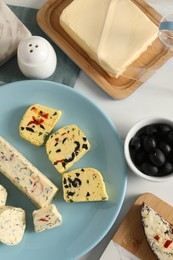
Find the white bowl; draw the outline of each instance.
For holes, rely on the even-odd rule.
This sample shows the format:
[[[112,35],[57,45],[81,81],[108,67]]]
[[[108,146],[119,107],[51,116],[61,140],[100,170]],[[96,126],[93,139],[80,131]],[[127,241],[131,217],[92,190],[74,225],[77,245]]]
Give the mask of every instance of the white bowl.
[[[130,130],[127,135],[125,139],[124,148],[124,152],[127,163],[129,167],[132,171],[134,173],[138,176],[139,176],[147,180],[157,182],[165,181],[173,178],[173,173],[170,173],[169,175],[157,177],[158,176],[151,176],[144,173],[137,168],[132,160],[129,149],[129,145],[131,140],[140,129],[145,126],[153,124],[162,123],[167,124],[173,127],[173,121],[169,120],[171,119],[162,118],[156,117],[158,118],[153,117],[149,117],[137,122]]]

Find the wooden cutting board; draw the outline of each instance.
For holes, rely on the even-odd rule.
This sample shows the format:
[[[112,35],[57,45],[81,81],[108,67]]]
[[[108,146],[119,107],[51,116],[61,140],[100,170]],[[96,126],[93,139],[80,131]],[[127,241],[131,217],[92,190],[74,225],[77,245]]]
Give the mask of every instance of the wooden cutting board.
[[[113,78],[106,73],[101,67],[88,56],[86,52],[77,45],[66,33],[62,28],[59,21],[60,16],[62,12],[73,0],[48,0],[46,4],[38,11],[37,17],[37,21],[42,30],[74,61],[82,70],[105,91],[112,97],[118,99],[125,98],[131,94],[144,82],[161,66],[171,57],[173,56],[173,52],[166,49],[159,39],[156,39],[151,46],[149,46],[145,52],[134,62],[133,62],[130,67],[139,68],[138,70],[131,70],[129,66],[127,69],[128,78],[121,76],[117,78]],[[160,14],[143,0],[132,0],[158,27],[162,18]],[[139,71],[142,78],[142,81],[134,79],[139,79]]]
[[[145,193],[138,198],[133,205],[118,229],[113,238],[113,242],[114,241],[138,257],[142,260],[153,260],[157,259],[155,255],[152,252],[147,242],[144,232],[141,220],[141,207],[143,202],[150,206],[163,217],[163,218],[171,223],[173,223],[173,207],[154,195],[150,193]]]

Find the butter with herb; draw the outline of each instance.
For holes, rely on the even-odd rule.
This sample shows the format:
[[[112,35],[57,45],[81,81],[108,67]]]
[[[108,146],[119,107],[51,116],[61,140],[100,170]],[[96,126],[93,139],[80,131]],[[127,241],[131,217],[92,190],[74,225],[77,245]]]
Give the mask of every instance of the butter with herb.
[[[35,105],[30,106],[24,114],[19,126],[19,132],[21,137],[28,141],[37,146],[42,146],[47,136],[51,131],[61,116],[62,112],[59,110],[54,109],[49,107],[38,104],[33,104]]]
[[[24,210],[23,209],[11,206],[3,206],[1,207],[0,208],[0,242],[7,245],[16,245],[21,242],[21,241],[23,237],[26,226],[26,215]]]
[[[7,197],[8,193],[7,195],[7,191],[1,184],[0,187],[0,206],[4,206],[6,203]]]
[[[88,140],[85,135],[79,127],[75,125],[69,125],[60,129],[51,135],[50,134],[49,138],[46,143],[46,150],[49,158],[52,163],[59,173],[62,173],[68,170],[76,162],[86,154],[90,149],[90,144]]]
[[[54,228],[62,224],[62,219],[61,215],[58,210],[56,206],[53,204],[47,206],[37,210],[34,210],[32,216],[33,214],[33,218],[34,226],[36,232],[41,232],[50,229]]]
[[[52,200],[58,191],[58,187],[52,183],[49,179],[34,166],[20,153],[10,144],[6,140],[0,136],[0,172],[6,177],[20,190],[38,207],[43,207],[49,204]]]
[[[141,212],[142,224],[144,229],[144,233],[146,237],[146,239],[151,249],[155,255],[156,259],[163,260],[172,260],[173,258],[173,225],[170,223],[151,207],[144,202],[142,203]]]
[[[62,179],[63,190],[64,200],[67,202],[80,202],[99,201],[104,201],[108,200],[108,196],[106,191],[106,187],[103,178],[101,174],[97,169],[91,168],[80,168],[82,169],[77,169],[63,174]]]

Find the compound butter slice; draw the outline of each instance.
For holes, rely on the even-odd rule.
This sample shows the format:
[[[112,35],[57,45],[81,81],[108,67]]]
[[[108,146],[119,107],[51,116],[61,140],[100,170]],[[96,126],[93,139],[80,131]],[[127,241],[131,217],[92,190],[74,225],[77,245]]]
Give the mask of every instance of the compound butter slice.
[[[0,242],[5,244],[8,245],[17,245],[22,240],[26,226],[26,215],[24,210],[23,209],[11,206],[4,206],[0,207]]]
[[[65,8],[60,16],[60,23],[62,27],[69,36],[95,61],[113,77],[117,77],[123,73],[127,67],[129,65],[141,55],[147,48],[158,36],[158,28],[131,0],[114,0],[115,12],[111,17],[108,11],[112,0],[74,0]],[[99,53],[98,51],[99,47],[101,44],[101,38],[105,43]],[[105,31],[105,22],[109,22],[107,28]],[[102,55],[99,56],[98,53]]]
[[[74,125],[70,125],[62,128],[57,131],[50,136],[46,143],[46,150],[49,158],[52,163],[59,173],[63,173],[68,170],[71,166],[87,153],[90,149],[90,144],[85,135],[78,126]]]
[[[19,152],[9,143],[3,138],[0,135],[0,172],[6,177],[20,190],[36,205],[39,207],[43,207],[49,204],[55,196],[59,188],[55,185],[42,173],[30,162]]]
[[[61,116],[62,112],[58,110],[38,104],[35,104],[28,108],[23,117],[20,123],[19,128],[19,132],[21,137],[35,145],[39,146],[43,145],[44,141],[47,136],[51,131]]]
[[[50,204],[52,205],[49,205],[40,209],[36,210],[33,211],[33,217],[34,227],[36,232],[41,232],[45,230],[54,228],[62,224],[62,219],[61,215],[54,204]]]
[[[106,191],[106,187],[103,178],[101,174],[97,169],[91,168],[80,168],[82,169],[77,169],[67,173],[64,173],[62,177],[63,192],[64,200],[67,202],[79,202],[98,201],[103,201],[108,200],[108,196]]]
[[[7,195],[7,191],[1,184],[0,187],[0,206],[4,206],[6,203],[7,197],[8,193]]]

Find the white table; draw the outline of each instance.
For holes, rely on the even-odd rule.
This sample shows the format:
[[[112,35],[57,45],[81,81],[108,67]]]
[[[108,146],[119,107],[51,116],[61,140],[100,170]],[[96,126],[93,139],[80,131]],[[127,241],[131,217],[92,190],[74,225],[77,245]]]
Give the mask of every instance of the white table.
[[[81,71],[78,79],[75,85],[75,89],[91,99],[95,103],[103,110],[106,112],[115,124],[122,139],[124,139],[131,126],[137,121],[147,116],[155,115],[158,116],[164,116],[173,119],[173,59],[171,59],[154,74],[152,78],[145,83],[128,98],[121,100],[114,100],[110,97],[98,86],[82,71]],[[173,205],[173,192],[172,194],[173,181],[160,183],[148,182],[137,177],[129,171],[128,178],[127,189],[123,205],[119,215],[111,229],[101,242],[94,248],[84,256],[80,260],[97,260],[101,255],[131,206],[138,196],[146,192],[150,192],[164,200],[168,203]],[[173,7],[172,0],[149,0],[146,2],[153,4],[157,10],[164,15],[171,12],[173,13]],[[6,0],[5,2],[9,4],[36,8],[40,8],[47,0]]]

